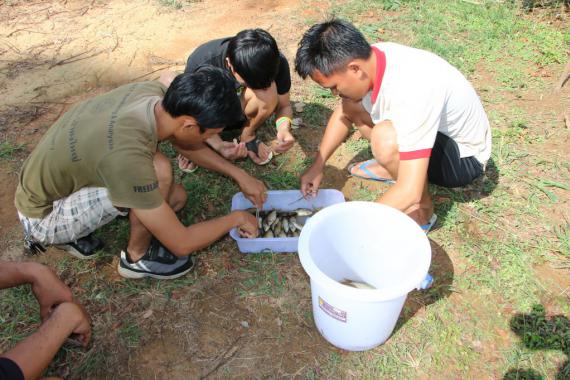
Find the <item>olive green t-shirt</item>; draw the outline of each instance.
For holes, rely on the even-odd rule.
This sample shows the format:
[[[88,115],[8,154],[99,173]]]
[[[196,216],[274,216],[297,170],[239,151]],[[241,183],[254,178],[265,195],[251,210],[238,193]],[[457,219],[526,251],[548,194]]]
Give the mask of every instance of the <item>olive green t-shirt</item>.
[[[163,200],[158,188],[158,183],[153,164],[153,157],[158,146],[154,108],[164,95],[166,89],[160,82],[142,82],[122,86],[110,92],[77,104],[62,116],[47,132],[25,162],[21,172],[15,198],[16,209],[29,218],[42,218],[51,212],[54,201],[68,196],[84,187],[106,187],[114,206],[139,209],[151,209],[160,206]]]

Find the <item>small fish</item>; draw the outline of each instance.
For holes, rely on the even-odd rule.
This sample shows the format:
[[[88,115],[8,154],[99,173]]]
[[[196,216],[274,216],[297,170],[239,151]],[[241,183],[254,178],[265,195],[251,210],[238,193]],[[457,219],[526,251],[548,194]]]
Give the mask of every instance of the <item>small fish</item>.
[[[286,234],[287,233],[290,231],[289,225],[289,221],[287,217],[285,217],[282,220],[282,224],[283,230]]]
[[[295,219],[292,223],[292,224],[295,228],[295,229],[299,231],[302,230],[303,225],[298,223]]]
[[[295,210],[295,213],[296,215],[301,217],[306,216],[312,216],[314,212],[315,211],[308,209],[304,209],[303,208]]]
[[[290,216],[288,220],[290,230],[293,231],[297,229],[297,228],[294,224],[295,221],[296,223],[296,219],[295,216]]]
[[[268,214],[267,219],[266,219],[269,225],[273,225],[273,224],[277,218],[277,211],[275,210],[273,210]]]
[[[276,236],[283,232],[282,225],[280,221],[280,219],[273,227],[273,231]]]
[[[263,221],[263,230],[266,231],[270,230],[271,226],[271,225],[272,224],[268,223],[268,219],[266,217]]]
[[[274,238],[274,234],[272,230],[268,229],[270,230],[268,230],[264,233],[262,237],[265,238]]]
[[[343,280],[339,282],[344,285],[359,289],[377,289],[372,286],[366,283],[354,281],[349,279],[343,279]]]

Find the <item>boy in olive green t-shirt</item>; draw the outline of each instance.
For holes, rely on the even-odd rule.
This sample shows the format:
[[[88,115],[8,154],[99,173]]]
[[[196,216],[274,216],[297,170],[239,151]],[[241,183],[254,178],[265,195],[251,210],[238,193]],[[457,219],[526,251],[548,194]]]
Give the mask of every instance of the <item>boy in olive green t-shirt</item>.
[[[206,139],[224,130],[242,126],[245,118],[231,78],[221,70],[210,66],[206,66],[191,74],[180,74],[168,88],[160,82],[146,82],[129,84],[76,105],[60,118],[48,131],[23,165],[15,198],[15,204],[25,231],[25,240],[28,248],[56,245],[81,258],[89,258],[102,245],[91,233],[117,216],[129,214],[131,228],[128,247],[120,253],[119,273],[126,277],[176,278],[191,270],[194,263],[189,254],[210,244],[236,226],[250,237],[257,233],[256,218],[242,211],[187,227],[183,226],[174,214],[185,205],[187,197],[184,187],[173,182],[171,161],[157,150],[158,142],[168,140],[183,154],[197,164],[233,177],[255,205],[261,205],[265,198],[265,186],[215,153],[203,143]]]

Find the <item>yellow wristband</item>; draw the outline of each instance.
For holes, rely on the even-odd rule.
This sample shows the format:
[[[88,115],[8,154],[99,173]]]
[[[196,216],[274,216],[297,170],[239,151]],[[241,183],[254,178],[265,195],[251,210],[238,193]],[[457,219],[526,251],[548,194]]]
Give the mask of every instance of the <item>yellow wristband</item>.
[[[276,128],[277,128],[282,124],[287,121],[288,121],[291,126],[292,122],[291,118],[290,118],[286,116],[281,116],[283,117],[278,118],[275,123]]]

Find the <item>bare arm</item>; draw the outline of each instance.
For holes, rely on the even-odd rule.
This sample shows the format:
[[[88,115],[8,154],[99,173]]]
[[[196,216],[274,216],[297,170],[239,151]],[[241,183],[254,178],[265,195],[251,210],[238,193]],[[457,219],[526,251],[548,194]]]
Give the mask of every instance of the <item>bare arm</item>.
[[[206,140],[207,144],[224,158],[228,160],[233,160],[247,157],[247,150],[246,146],[244,142],[237,142],[234,138],[234,142],[223,141],[219,135],[214,135]]]
[[[64,302],[71,302],[73,298],[71,291],[56,275],[51,269],[38,263],[28,262],[21,263],[13,262],[0,262],[0,289],[26,284],[31,284],[33,292],[40,306],[40,314],[42,319],[45,319],[49,314],[54,306]]]
[[[284,116],[291,118],[292,118],[293,114],[292,108],[290,100],[290,95],[288,91],[287,93],[279,95],[278,93],[278,103],[276,113],[276,117],[278,118]]]
[[[151,233],[154,236],[172,252],[178,256],[186,256],[211,244],[229,232],[232,228],[237,227],[241,229],[247,236],[253,237],[257,236],[258,230],[256,217],[244,211],[235,211],[227,215],[199,223],[186,227],[179,221],[176,215],[165,201],[157,208],[148,210],[138,209],[132,209],[135,215]]]
[[[37,379],[47,367],[68,337],[73,333],[79,335],[79,339],[83,346],[87,345],[90,339],[91,333],[90,322],[89,318],[83,309],[79,305],[69,302],[58,305],[51,315],[40,327],[37,331],[19,343],[12,349],[1,356],[8,358],[16,363],[23,372],[25,379]]]
[[[335,109],[328,122],[327,126],[314,162],[301,177],[301,192],[306,196],[315,195],[320,185],[322,179],[324,167],[326,162],[332,155],[348,135],[353,122],[348,117],[343,109],[343,103]]]
[[[423,158],[419,159],[400,161],[398,169],[398,177],[396,183],[385,193],[377,201],[400,210],[405,211],[415,204],[418,204],[421,200],[427,177],[427,173],[429,162],[429,158]]]
[[[209,170],[215,171],[232,178],[237,182],[239,187],[249,200],[258,207],[262,207],[267,197],[267,188],[263,183],[250,175],[240,168],[234,165],[219,155],[205,144],[199,144],[187,147],[176,146],[178,152],[199,166]]]
[[[277,132],[277,145],[273,147],[275,151],[279,153],[284,153],[292,147],[295,141],[295,139],[291,132],[291,125],[290,120],[293,115],[290,99],[290,93],[286,93],[278,96],[278,101],[276,113],[276,120],[282,117],[289,118],[279,123],[279,126],[276,126]]]
[[[0,289],[3,289],[25,284],[29,284],[34,281],[34,277],[33,273],[36,271],[37,267],[35,263],[2,262],[0,264]]]

